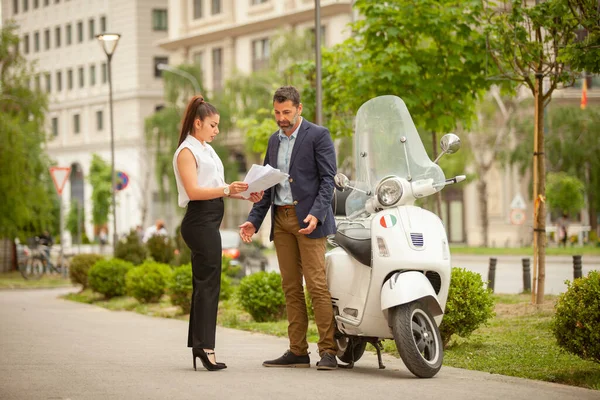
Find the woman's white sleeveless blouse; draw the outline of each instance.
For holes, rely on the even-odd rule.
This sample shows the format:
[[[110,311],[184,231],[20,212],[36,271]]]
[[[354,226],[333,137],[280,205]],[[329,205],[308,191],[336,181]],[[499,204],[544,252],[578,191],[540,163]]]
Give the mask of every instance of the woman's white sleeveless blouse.
[[[184,148],[188,148],[195,157],[197,169],[197,183],[199,187],[206,188],[213,188],[226,186],[224,179],[224,167],[219,157],[212,147],[207,142],[203,143],[189,134],[176,151],[173,158],[173,165],[178,191],[178,203],[180,207],[186,207],[190,199],[184,188],[177,165],[177,158],[179,154]]]

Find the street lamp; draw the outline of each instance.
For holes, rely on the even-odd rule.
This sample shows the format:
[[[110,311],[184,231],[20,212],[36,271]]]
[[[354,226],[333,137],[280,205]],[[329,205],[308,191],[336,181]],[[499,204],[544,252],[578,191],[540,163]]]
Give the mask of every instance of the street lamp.
[[[322,82],[321,59],[321,33],[320,4],[320,0],[315,0],[315,52],[316,84],[316,99],[315,122],[318,125],[322,125]]]
[[[157,69],[161,70],[166,70],[175,74],[183,77],[189,80],[193,86],[196,94],[200,94],[201,90],[200,86],[196,78],[191,74],[185,71],[168,65],[163,63],[157,64]]]
[[[96,36],[107,57],[107,66],[109,89],[109,103],[110,125],[111,160],[111,193],[112,201],[113,223],[113,257],[115,253],[117,241],[117,228],[116,205],[115,195],[116,189],[115,153],[114,146],[113,108],[112,91],[111,61],[121,35],[120,34],[110,33],[103,33]]]

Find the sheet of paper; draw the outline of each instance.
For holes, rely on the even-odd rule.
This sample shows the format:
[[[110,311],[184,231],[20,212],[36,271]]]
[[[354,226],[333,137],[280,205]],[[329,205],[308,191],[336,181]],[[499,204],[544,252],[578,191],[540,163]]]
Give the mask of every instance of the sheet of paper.
[[[239,194],[245,198],[249,198],[251,193],[266,190],[288,178],[288,174],[282,172],[278,169],[273,168],[268,164],[264,166],[253,164],[243,181],[249,184],[248,189]]]

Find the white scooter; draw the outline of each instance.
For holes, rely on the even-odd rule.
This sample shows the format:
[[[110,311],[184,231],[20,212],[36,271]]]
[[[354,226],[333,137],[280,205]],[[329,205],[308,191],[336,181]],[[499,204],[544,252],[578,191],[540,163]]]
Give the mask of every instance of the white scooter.
[[[446,185],[456,183],[466,179],[463,175],[447,180],[439,166],[429,158],[404,102],[397,96],[381,96],[363,103],[357,114],[354,141],[355,146],[356,176],[352,184],[344,174],[337,174],[335,180],[338,190],[334,199],[336,215],[345,214],[345,218],[338,218],[338,231],[329,241],[335,247],[326,254],[327,278],[334,308],[337,331],[338,358],[350,369],[363,355],[367,343],[372,343],[376,349],[380,368],[384,368],[381,357],[381,340],[393,338],[404,364],[415,375],[422,378],[433,377],[441,368],[443,357],[443,346],[438,327],[442,319],[448,294],[451,270],[450,253],[445,229],[439,217],[426,210],[414,205],[416,200],[436,193]],[[447,134],[441,139],[442,155],[456,152],[460,147],[460,139],[455,134]]]

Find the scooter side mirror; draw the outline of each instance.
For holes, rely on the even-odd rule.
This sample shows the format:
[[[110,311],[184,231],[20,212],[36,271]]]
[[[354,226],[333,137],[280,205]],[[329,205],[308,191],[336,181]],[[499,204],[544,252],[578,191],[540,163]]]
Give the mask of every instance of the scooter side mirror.
[[[337,188],[338,189],[342,191],[346,190],[350,182],[348,177],[341,173],[337,173],[334,177],[334,182]]]
[[[443,153],[448,154],[452,154],[456,152],[460,149],[461,145],[461,141],[459,137],[452,133],[450,133],[443,136],[440,141],[440,145]]]

